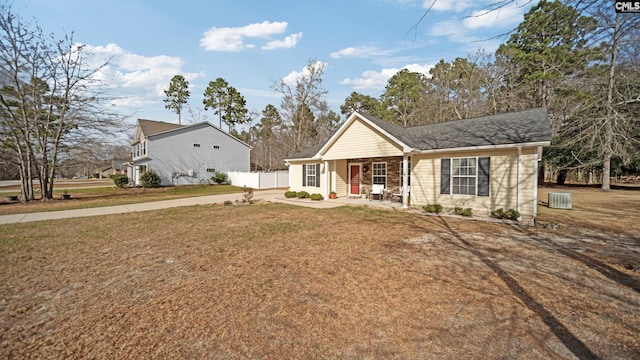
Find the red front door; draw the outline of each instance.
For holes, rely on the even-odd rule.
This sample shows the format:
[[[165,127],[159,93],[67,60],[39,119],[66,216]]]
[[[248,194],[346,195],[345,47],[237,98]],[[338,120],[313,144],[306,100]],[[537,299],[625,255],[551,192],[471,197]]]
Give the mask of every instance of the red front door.
[[[360,193],[360,165],[350,165],[350,194],[353,195],[359,195]]]

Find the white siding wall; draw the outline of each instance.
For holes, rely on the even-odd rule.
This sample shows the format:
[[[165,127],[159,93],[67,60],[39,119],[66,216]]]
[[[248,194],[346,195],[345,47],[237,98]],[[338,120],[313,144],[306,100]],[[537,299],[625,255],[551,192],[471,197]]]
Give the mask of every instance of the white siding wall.
[[[326,186],[325,174],[326,168],[325,170],[324,162],[320,163],[320,174],[318,174],[320,182],[320,187],[312,186],[302,186],[303,182],[302,181],[303,172],[302,174],[303,165],[311,165],[315,166],[319,162],[306,161],[302,162],[291,163],[289,167],[290,181],[289,186],[290,190],[295,191],[306,191],[310,194],[316,193],[323,194],[324,197]]]
[[[508,150],[494,150],[478,152],[466,152],[442,153],[431,155],[414,155],[412,165],[411,200],[412,206],[421,206],[429,204],[439,204],[447,208],[452,208],[457,206],[465,208],[470,207],[478,212],[489,213],[493,210],[500,208],[505,210],[517,208],[518,149]],[[490,196],[486,197],[463,195],[440,195],[440,188],[441,158],[458,158],[459,157],[491,157],[490,178]],[[535,173],[534,148],[527,148],[522,151],[522,162],[520,170],[520,211],[523,216],[533,216],[534,200],[534,189],[537,184]]]
[[[402,156],[402,148],[394,143],[359,120],[355,120],[339,138],[323,155],[323,159],[331,160],[370,157],[393,156]]]
[[[348,196],[348,185],[349,181],[348,176],[348,165],[347,160],[335,160],[336,165],[334,174],[335,176],[335,182],[336,188],[331,190],[336,191],[337,196]]]
[[[250,171],[250,149],[246,146],[216,128],[204,124],[200,126],[173,131],[165,135],[151,136],[147,145],[147,151],[149,155],[149,160],[146,164],[149,170],[155,171],[160,175],[162,185],[178,185],[208,183],[214,172],[207,172],[207,168],[214,169],[219,172],[236,171]],[[172,172],[184,174],[179,176],[172,176]],[[193,144],[201,144],[194,148]],[[218,145],[218,149],[213,148]]]

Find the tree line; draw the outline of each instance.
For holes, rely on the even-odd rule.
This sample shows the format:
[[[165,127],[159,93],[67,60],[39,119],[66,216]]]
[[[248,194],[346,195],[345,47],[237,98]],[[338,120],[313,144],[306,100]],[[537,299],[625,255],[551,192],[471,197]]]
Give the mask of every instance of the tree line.
[[[569,171],[596,169],[601,175],[603,190],[609,190],[610,174],[622,171],[639,173],[640,53],[640,16],[618,13],[610,0],[540,1],[525,14],[524,20],[493,54],[481,51],[449,61],[441,60],[426,74],[402,69],[389,79],[382,94],[377,98],[354,91],[347,97],[337,113],[328,106],[322,80],[326,63],[312,59],[295,82],[274,81],[270,87],[282,96],[279,106],[269,104],[260,112],[248,112],[245,99],[239,91],[222,78],[209,82],[204,94],[203,107],[217,116],[218,126],[226,123],[229,132],[252,146],[253,170],[281,169],[285,158],[326,141],[353,111],[363,112],[405,127],[540,107],[548,108],[552,124],[553,145],[545,151],[544,161],[562,180]],[[0,169],[16,169],[22,182],[21,200],[34,200],[34,179],[38,179],[43,200],[52,198],[54,180],[62,165],[93,149],[116,131],[130,131],[123,123],[124,117],[104,106],[111,98],[101,91],[105,88],[94,75],[109,62],[93,67],[88,65],[86,49],[74,43],[72,34],[58,39],[14,15],[6,5],[0,8]],[[188,80],[176,74],[165,91],[165,107],[177,113],[180,123],[184,109],[191,111],[194,118],[200,116],[186,106],[190,95]]]
[[[552,146],[545,151],[544,162],[561,183],[570,170],[594,171],[600,174],[603,190],[609,190],[611,173],[640,173],[639,141],[640,137],[640,15],[616,13],[613,2],[604,0],[568,1],[540,1],[525,14],[524,20],[493,54],[481,51],[449,61],[441,60],[425,74],[402,69],[389,79],[382,95],[378,98],[353,91],[339,108],[345,117],[355,111],[367,113],[392,123],[406,127],[540,107],[548,108],[552,127]],[[311,60],[307,67],[310,71],[293,86],[280,82],[272,87],[283,95],[280,109],[268,104],[248,132],[236,134],[254,147],[252,160],[259,169],[271,169],[281,167],[284,158],[328,139],[343,120],[326,106],[321,76],[323,69],[322,64]]]
[[[261,114],[249,114],[244,107],[244,98],[221,78],[211,83],[205,94],[205,108],[213,108],[236,136],[253,146],[252,161],[256,169],[281,169],[285,158],[328,139],[346,117],[355,111],[366,113],[405,127],[541,107],[547,108],[550,116],[553,137],[552,146],[545,151],[544,162],[561,184],[570,171],[581,170],[599,173],[602,180],[602,190],[609,190],[612,172],[640,172],[638,115],[640,111],[640,18],[637,14],[622,14],[616,12],[612,2],[604,0],[570,1],[539,1],[526,13],[523,21],[493,54],[481,51],[449,61],[441,60],[425,74],[402,69],[389,79],[382,95],[378,98],[353,91],[339,108],[343,118],[328,107],[324,98],[327,92],[322,88],[323,63],[311,59],[306,67],[308,71],[293,84],[274,82],[271,87],[282,96],[281,106],[267,105]],[[251,123],[249,130],[233,131],[233,125]],[[241,101],[231,102],[232,96],[239,96]],[[218,89],[230,89],[227,93]]]

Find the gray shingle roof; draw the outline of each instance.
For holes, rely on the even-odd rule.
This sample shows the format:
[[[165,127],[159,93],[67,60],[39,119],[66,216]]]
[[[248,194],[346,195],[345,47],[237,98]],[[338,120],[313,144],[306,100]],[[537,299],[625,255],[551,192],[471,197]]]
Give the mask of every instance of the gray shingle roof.
[[[551,133],[547,110],[542,108],[521,111],[429,124],[406,128],[393,124],[367,114],[358,114],[409,147],[424,151],[486,146],[530,143],[551,141]],[[324,144],[319,144],[291,157],[293,159],[311,158],[321,149]]]
[[[421,150],[430,150],[469,147],[480,146],[500,145],[542,142],[551,140],[551,130],[547,110],[543,108],[534,109],[488,116],[458,120],[413,127],[405,129],[411,139],[408,145]]]
[[[142,119],[138,119],[138,123],[141,131],[145,136],[149,136],[158,133],[179,128],[184,127],[184,125],[174,124],[176,123],[170,123],[159,121]]]
[[[311,158],[316,155],[325,144],[324,142],[312,146],[304,150],[289,157],[287,158],[294,159],[306,159]]]

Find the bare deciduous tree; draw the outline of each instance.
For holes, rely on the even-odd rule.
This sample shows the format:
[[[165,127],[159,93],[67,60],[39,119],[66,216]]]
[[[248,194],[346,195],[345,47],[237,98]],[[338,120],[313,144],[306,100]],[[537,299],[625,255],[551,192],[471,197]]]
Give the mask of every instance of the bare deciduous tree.
[[[311,59],[303,71],[295,80],[295,84],[285,82],[284,80],[276,81],[272,84],[272,88],[283,96],[280,110],[280,114],[285,125],[288,139],[289,151],[292,153],[299,152],[307,147],[323,141],[315,136],[316,132],[316,121],[328,108],[325,100],[325,96],[327,92],[322,86],[322,76],[324,72],[325,63]]]
[[[24,22],[6,6],[0,6],[0,75],[2,86],[0,93],[0,144],[13,154],[19,169],[21,184],[21,201],[34,200],[34,179],[38,178],[43,200],[52,199],[55,175],[59,159],[82,142],[126,129],[122,125],[122,118],[105,108],[105,102],[111,100],[102,92],[103,88],[95,76],[108,62],[96,67],[89,67],[89,54],[85,46],[75,43],[72,34],[59,39],[44,35],[43,31],[36,25]]]

